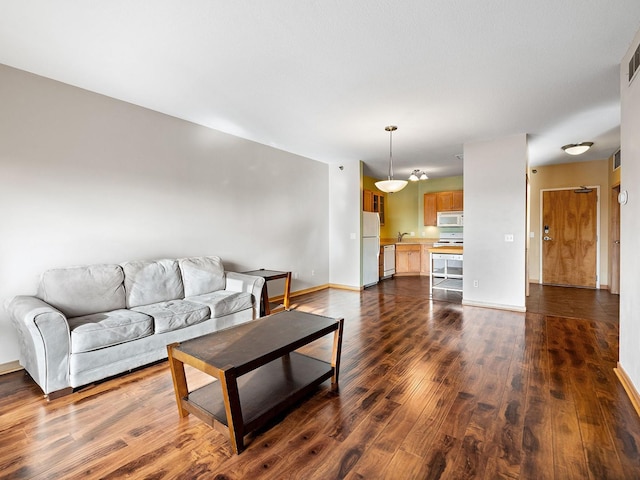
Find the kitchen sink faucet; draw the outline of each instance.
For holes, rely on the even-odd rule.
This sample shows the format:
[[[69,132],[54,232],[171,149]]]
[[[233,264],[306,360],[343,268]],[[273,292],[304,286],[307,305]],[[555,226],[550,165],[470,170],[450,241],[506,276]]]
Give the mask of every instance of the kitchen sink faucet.
[[[408,234],[408,232],[400,233],[399,231],[398,234],[397,240],[398,242],[402,242],[402,240],[403,236]]]

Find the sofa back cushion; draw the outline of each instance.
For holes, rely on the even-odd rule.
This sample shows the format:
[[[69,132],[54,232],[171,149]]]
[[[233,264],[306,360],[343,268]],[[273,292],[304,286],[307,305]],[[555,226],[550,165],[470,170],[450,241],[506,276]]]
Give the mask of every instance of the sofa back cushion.
[[[172,259],[164,259],[151,261],[134,261],[123,264],[125,289],[126,293],[126,304],[128,308],[171,300],[184,298],[184,289],[177,261]]]
[[[73,317],[125,308],[125,292],[123,284],[124,277],[122,268],[118,265],[98,265],[69,267],[49,270],[43,273],[39,287],[38,296],[43,300],[59,310],[68,317]]]
[[[185,297],[189,297],[217,291],[225,289],[226,284],[224,268],[220,257],[214,256],[197,257],[183,258],[178,260],[183,280]]]

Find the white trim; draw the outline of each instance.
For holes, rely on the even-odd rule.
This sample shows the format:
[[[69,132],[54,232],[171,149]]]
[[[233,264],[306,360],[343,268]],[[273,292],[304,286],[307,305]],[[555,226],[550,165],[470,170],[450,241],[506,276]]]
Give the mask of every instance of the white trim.
[[[544,192],[549,191],[575,190],[580,188],[583,186],[570,187],[550,188],[540,189],[539,225],[540,229],[539,242],[539,256],[540,260],[539,265],[539,284],[544,284],[543,269],[543,264],[544,260],[543,255],[543,244],[544,230],[543,215],[544,213],[543,208]],[[600,254],[601,230],[600,225],[601,221],[600,216],[600,205],[601,197],[599,185],[590,185],[584,187],[588,188],[595,189],[597,194],[596,211],[596,289],[600,289],[601,280],[600,269]]]
[[[614,370],[619,380],[623,386],[633,406],[640,417],[640,394],[636,388],[628,375],[619,362],[618,361],[617,366]]]
[[[462,304],[464,306],[471,306],[478,307],[495,309],[511,311],[522,313],[526,313],[526,306],[524,307],[510,305],[498,304],[484,302],[465,300],[463,297]]]
[[[23,369],[23,367],[19,364],[18,360],[6,363],[0,365],[0,375],[2,375],[18,371]]]

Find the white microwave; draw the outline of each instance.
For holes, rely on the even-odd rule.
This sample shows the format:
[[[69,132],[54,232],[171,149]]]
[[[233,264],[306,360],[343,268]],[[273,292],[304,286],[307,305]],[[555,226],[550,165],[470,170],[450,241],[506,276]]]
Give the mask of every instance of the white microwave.
[[[437,226],[442,227],[457,227],[455,226],[463,227],[463,216],[464,216],[462,211],[449,211],[445,212],[437,212]]]

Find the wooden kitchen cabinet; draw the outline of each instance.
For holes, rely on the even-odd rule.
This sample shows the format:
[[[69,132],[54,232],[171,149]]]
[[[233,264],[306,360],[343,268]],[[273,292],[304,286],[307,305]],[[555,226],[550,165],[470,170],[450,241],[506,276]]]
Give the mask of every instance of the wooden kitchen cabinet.
[[[463,211],[463,192],[464,191],[461,190],[457,191],[453,191],[452,194],[452,210],[455,211]]]
[[[438,212],[445,211],[463,211],[463,190],[458,191],[436,192],[437,200],[436,198]]]
[[[436,200],[437,194],[435,193],[428,193],[424,195],[424,226],[436,226],[437,222],[437,204]]]
[[[368,212],[373,212],[373,192],[370,190],[363,190],[363,211]]]
[[[417,244],[396,244],[396,274],[419,275],[421,271],[421,245]]]
[[[453,200],[453,196],[452,192],[438,192],[436,196],[437,212],[447,211],[452,211]]]
[[[421,263],[420,274],[424,276],[430,275],[431,266],[430,261],[429,249],[433,247],[433,243],[425,243],[421,245]]]
[[[463,211],[463,193],[462,189],[457,191],[448,191],[424,194],[424,209],[423,207],[424,223],[425,226],[437,226],[437,212],[454,211]]]
[[[365,189],[363,192],[363,211],[370,212],[375,212],[379,213],[380,220],[380,224],[384,226],[385,218],[385,198],[384,194],[380,194],[370,190]]]

